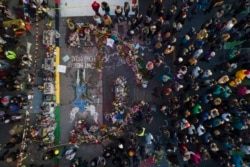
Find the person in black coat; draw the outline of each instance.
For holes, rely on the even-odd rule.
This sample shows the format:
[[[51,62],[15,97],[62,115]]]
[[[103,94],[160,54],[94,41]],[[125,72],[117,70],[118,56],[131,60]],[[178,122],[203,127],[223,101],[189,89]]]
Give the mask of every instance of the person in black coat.
[[[4,161],[6,156],[9,152],[9,149],[7,149],[1,154],[0,155],[0,161]]]

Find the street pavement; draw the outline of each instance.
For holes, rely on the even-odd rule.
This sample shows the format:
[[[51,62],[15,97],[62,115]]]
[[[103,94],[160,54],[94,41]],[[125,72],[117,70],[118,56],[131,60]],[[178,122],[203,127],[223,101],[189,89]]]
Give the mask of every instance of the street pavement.
[[[134,74],[123,59],[117,55],[116,51],[110,51],[111,56],[104,64],[104,68],[102,72],[99,72],[93,69],[93,62],[95,62],[97,51],[95,47],[93,47],[94,41],[85,45],[83,42],[81,48],[69,48],[66,43],[67,31],[66,18],[60,18],[59,32],[61,36],[59,40],[59,45],[61,49],[61,65],[67,66],[66,73],[61,73],[60,84],[61,86],[60,123],[60,143],[62,146],[67,145],[70,131],[73,129],[75,119],[76,120],[81,118],[85,115],[81,112],[75,115],[76,116],[74,120],[69,119],[73,107],[72,103],[76,99],[75,90],[78,69],[82,69],[85,71],[85,75],[84,79],[87,83],[88,94],[98,113],[99,124],[108,123],[103,120],[103,113],[112,112],[112,103],[114,96],[112,91],[114,79],[121,75],[125,76],[127,79],[129,87],[129,104],[131,104],[135,101],[143,100],[147,102],[158,104],[162,104],[166,103],[166,99],[162,99],[156,98],[151,95],[153,88],[157,87],[161,87],[161,83],[157,81],[157,79],[161,73],[166,72],[172,75],[174,73],[173,64],[176,55],[174,54],[165,59],[166,64],[159,69],[158,70],[155,77],[149,84],[147,89],[140,88],[135,86],[135,78]],[[154,113],[154,120],[150,125],[143,122],[135,123],[135,126],[140,125],[146,127],[147,131],[152,133],[160,142],[164,142],[162,135],[158,130],[158,126],[166,125],[169,118],[161,113]],[[102,144],[82,144],[77,153],[78,156],[89,161],[96,156],[102,154],[103,148]],[[54,163],[53,161],[42,161],[41,159],[44,152],[37,152],[38,143],[32,142],[30,144],[29,150],[31,154],[29,159],[27,160],[27,164],[43,164],[47,167],[52,167]],[[210,16],[201,14],[195,17],[196,23],[190,22],[189,21],[185,23],[185,29],[176,35],[177,39],[180,39],[192,26],[199,29],[204,20]],[[42,95],[35,87],[35,90],[32,113],[33,121],[35,120],[35,113],[37,113],[42,100]],[[149,45],[143,44],[140,40],[136,39],[137,42],[141,43],[145,60],[152,60],[154,57]],[[112,30],[124,33],[120,35],[126,36],[126,22],[122,22],[119,27],[117,23]],[[83,16],[74,18],[77,23],[84,23],[93,22],[92,17],[87,17]],[[140,11],[144,14],[148,5],[154,1],[152,0],[148,1],[139,1]],[[28,41],[34,44],[35,42],[35,29],[32,29],[32,35],[24,38],[23,41]],[[36,70],[37,76],[37,84],[42,83],[42,69],[38,67]],[[70,162],[63,157],[60,161],[60,167],[69,167]],[[0,126],[0,130],[6,134],[7,134],[12,125]],[[42,62],[42,58],[45,53],[40,41],[39,50],[40,62]],[[39,32],[42,32],[45,27],[46,20],[42,20],[39,24]],[[206,161],[201,164],[202,167],[216,165],[213,161]],[[7,167],[15,166],[15,164],[7,164],[0,161],[0,166]],[[1,143],[5,143],[8,141],[8,137],[4,136],[0,136]],[[168,167],[167,162],[164,160],[158,165],[162,167]],[[165,4],[168,8],[173,1],[164,1]],[[68,56],[69,60],[65,61],[64,58]],[[30,53],[34,52],[34,48],[32,48]],[[180,160],[180,166],[183,166],[182,162]],[[40,34],[39,39],[41,40],[42,36]],[[107,164],[111,167],[113,165]],[[10,1],[14,3],[14,0]]]
[[[94,1],[76,0],[71,0],[73,1],[65,0],[61,0],[60,3],[59,7],[60,9],[60,13],[61,17],[80,17],[93,16],[95,13],[92,9],[91,5],[93,2]],[[114,0],[116,1],[110,0],[106,0],[106,1],[109,5],[111,9],[110,14],[113,15],[114,15],[114,10],[117,5],[123,6],[124,4],[124,2],[131,2],[127,0]],[[104,14],[104,10],[103,12],[100,6],[99,12],[102,14]],[[96,1],[101,4],[102,1],[98,1],[98,0]],[[131,11],[130,13],[132,13]]]

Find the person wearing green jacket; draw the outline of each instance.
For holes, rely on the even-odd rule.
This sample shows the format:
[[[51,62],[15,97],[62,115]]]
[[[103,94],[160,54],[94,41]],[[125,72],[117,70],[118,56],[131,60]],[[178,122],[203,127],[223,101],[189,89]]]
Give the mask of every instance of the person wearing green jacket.
[[[195,115],[199,114],[202,110],[202,108],[200,104],[197,104],[193,107],[192,114]]]
[[[7,58],[7,59],[12,60],[13,60],[17,57],[15,52],[10,50],[9,50],[5,52],[5,54]]]

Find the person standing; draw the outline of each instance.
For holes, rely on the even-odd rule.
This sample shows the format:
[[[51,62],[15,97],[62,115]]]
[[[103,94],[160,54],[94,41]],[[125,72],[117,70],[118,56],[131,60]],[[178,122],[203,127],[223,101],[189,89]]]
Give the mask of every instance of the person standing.
[[[146,15],[147,17],[151,17],[154,10],[154,4],[150,4],[147,9],[146,11]]]
[[[96,15],[95,16],[94,14],[93,18],[96,23],[98,27],[102,27],[102,21],[103,23],[102,16]]]
[[[125,19],[127,20],[129,16],[130,9],[130,5],[129,2],[125,2],[124,4],[124,8],[122,9],[124,9]]]
[[[110,16],[110,7],[108,3],[104,1],[101,3],[101,6],[102,10],[106,11],[105,12],[105,14]]]
[[[157,14],[157,16],[162,9],[163,7],[163,1],[161,0],[156,0],[154,1],[155,9],[155,14]]]
[[[106,14],[105,13],[102,17],[102,20],[105,27],[111,28],[112,24],[112,20],[110,16]]]
[[[118,22],[120,22],[122,19],[123,8],[122,7],[118,5],[117,7],[116,5],[115,14]]]
[[[92,4],[92,8],[94,11],[96,15],[101,16],[99,12],[100,4],[96,1],[95,0]]]

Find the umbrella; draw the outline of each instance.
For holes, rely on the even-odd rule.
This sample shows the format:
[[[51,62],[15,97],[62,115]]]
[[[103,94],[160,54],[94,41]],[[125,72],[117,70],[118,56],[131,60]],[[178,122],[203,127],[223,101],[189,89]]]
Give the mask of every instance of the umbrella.
[[[115,118],[118,119],[123,119],[123,115],[118,113],[119,114],[116,114]]]
[[[247,87],[245,86],[240,86],[237,91],[238,94],[242,96],[246,95],[248,91]]]
[[[9,103],[10,96],[5,96],[1,98],[1,103],[5,106],[7,106]]]
[[[14,112],[18,112],[20,110],[20,106],[19,106],[16,104],[11,104],[9,107],[10,111]]]

